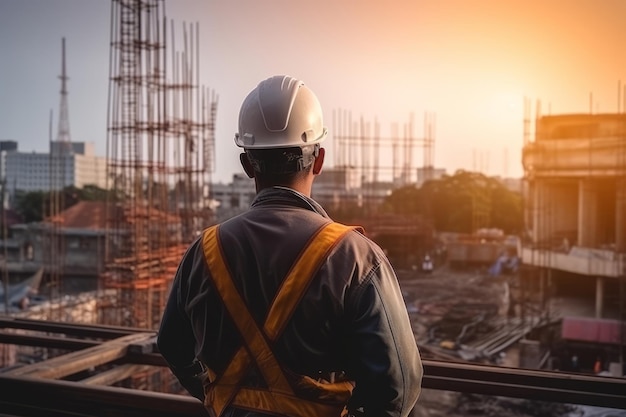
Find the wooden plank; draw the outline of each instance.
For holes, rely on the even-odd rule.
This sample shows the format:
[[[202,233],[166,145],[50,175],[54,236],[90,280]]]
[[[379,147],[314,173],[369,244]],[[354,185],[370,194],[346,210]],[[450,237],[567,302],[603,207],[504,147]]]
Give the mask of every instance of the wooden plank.
[[[108,386],[130,377],[140,372],[149,370],[151,367],[143,365],[127,364],[122,364],[111,369],[81,380],[79,382],[84,384],[93,385],[104,385]]]
[[[100,345],[56,357],[48,360],[17,368],[5,373],[11,376],[24,376],[57,379],[62,378],[95,366],[101,365],[121,358],[125,356],[128,350],[130,344],[143,342],[148,339],[154,337],[154,333],[139,333],[121,337],[105,342]]]

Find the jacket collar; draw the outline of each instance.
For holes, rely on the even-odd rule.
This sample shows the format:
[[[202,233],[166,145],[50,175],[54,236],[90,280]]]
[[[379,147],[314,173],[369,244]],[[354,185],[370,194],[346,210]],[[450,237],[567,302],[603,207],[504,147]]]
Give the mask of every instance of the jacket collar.
[[[324,209],[314,200],[297,191],[287,187],[281,186],[274,186],[262,190],[258,193],[252,202],[250,207],[258,207],[273,204],[279,204],[298,207],[316,212],[326,218],[330,218]]]

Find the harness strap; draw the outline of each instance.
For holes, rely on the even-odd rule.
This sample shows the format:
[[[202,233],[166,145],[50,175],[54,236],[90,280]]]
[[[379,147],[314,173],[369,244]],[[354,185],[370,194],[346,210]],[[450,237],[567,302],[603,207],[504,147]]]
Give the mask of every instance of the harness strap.
[[[262,331],[257,325],[233,282],[223,255],[223,251],[218,238],[219,226],[213,226],[205,231],[203,237],[203,248],[213,284],[220,295],[226,308],[242,336],[245,346],[240,347],[224,371],[209,387],[205,404],[211,407],[218,417],[228,404],[289,415],[301,414],[306,415],[328,415],[330,411],[326,405],[296,397],[290,384],[275,357],[269,344],[278,338],[300,301],[313,277],[330,250],[346,232],[355,228],[337,223],[327,223],[316,232],[289,271],[270,306]],[[240,384],[253,360],[256,364],[268,386],[267,390],[260,389],[240,388]],[[338,389],[350,389],[342,386]]]

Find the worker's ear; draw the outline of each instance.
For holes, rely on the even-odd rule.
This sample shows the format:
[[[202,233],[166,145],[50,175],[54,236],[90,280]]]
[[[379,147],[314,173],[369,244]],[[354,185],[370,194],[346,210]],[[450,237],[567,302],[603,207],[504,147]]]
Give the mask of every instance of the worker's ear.
[[[322,170],[323,164],[324,163],[325,149],[320,147],[319,151],[318,156],[315,158],[313,166],[313,174],[316,175],[320,174]]]
[[[245,152],[240,154],[240,161],[245,172],[249,178],[254,178],[255,174],[254,170],[248,158],[246,153]]]

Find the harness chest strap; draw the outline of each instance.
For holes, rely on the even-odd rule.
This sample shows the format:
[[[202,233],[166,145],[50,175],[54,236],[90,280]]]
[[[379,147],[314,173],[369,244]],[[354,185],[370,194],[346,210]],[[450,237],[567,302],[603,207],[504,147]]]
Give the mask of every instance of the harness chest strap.
[[[330,405],[297,397],[275,357],[268,343],[277,339],[295,310],[309,283],[330,251],[343,235],[354,228],[337,223],[328,223],[318,230],[291,268],[278,291],[268,311],[262,331],[257,325],[236,288],[224,259],[223,252],[218,236],[218,225],[205,230],[203,237],[203,248],[213,284],[244,340],[245,346],[240,347],[222,374],[214,382],[209,385],[205,405],[219,415],[228,404],[288,415],[329,415],[337,409],[336,405]],[[243,388],[239,385],[254,360],[268,387],[267,389]],[[352,386],[349,382],[328,385],[329,392],[351,390]]]

